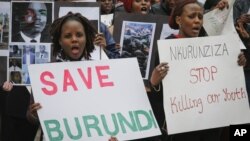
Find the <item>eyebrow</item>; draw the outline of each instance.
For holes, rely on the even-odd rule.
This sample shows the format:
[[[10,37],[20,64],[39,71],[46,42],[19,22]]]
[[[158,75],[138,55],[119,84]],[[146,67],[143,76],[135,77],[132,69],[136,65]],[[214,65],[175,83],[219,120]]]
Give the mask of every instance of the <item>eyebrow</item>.
[[[46,12],[48,10],[42,9],[40,9],[39,12]]]

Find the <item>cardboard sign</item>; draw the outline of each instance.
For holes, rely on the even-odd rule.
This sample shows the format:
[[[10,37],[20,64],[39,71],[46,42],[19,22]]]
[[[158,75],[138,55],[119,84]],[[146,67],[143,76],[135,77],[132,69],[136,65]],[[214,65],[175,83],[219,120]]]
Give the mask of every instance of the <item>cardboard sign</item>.
[[[160,62],[168,62],[170,67],[167,76],[163,79],[164,101],[164,106],[168,130],[168,134],[173,134],[212,128],[227,126],[231,124],[237,124],[250,123],[250,112],[247,92],[245,86],[245,81],[243,71],[243,67],[237,64],[238,56],[240,52],[239,45],[234,35],[225,35],[223,36],[204,37],[196,38],[161,40],[158,41]]]
[[[65,141],[72,140],[94,141],[107,140],[112,136],[116,136],[120,140],[128,140],[153,136],[161,134],[152,110],[141,78],[137,61],[134,57],[130,59],[120,59],[96,61],[84,61],[57,63],[29,65],[29,69],[35,101],[41,103],[42,109],[38,111],[40,122],[46,138],[46,140],[61,140]]]

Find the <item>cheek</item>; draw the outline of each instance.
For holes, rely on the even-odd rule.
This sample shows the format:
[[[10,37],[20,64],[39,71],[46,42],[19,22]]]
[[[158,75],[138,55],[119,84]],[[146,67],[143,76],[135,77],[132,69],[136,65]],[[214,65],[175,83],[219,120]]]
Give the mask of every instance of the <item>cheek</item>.
[[[41,20],[42,22],[46,22],[47,21],[47,17],[45,16],[41,16]]]
[[[132,7],[132,11],[136,12],[140,12],[141,11],[141,7],[138,5],[134,4]]]

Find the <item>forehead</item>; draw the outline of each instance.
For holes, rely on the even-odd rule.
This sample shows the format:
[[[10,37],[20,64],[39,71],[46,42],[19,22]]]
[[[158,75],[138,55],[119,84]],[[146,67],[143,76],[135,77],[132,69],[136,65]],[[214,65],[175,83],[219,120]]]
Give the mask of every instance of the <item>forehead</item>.
[[[202,12],[203,14],[203,8],[197,3],[190,3],[186,5],[183,7],[183,12],[181,13],[185,13],[184,14],[188,12]]]
[[[46,7],[44,3],[30,3],[29,6],[30,9],[36,9],[34,10],[42,9],[46,9]]]
[[[84,28],[83,24],[79,21],[75,19],[70,19],[64,22],[66,23],[63,23],[62,28],[64,28],[64,30],[68,30],[67,29],[69,30],[73,28],[75,29],[79,29],[79,28],[84,30]]]

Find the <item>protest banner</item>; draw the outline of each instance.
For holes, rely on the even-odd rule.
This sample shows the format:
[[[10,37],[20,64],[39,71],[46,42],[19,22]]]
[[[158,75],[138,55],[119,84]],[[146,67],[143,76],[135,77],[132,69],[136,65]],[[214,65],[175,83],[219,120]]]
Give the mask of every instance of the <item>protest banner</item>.
[[[236,41],[233,33],[229,35],[217,36],[180,39],[159,40],[158,42],[160,62],[168,62],[169,66],[169,71],[167,75],[163,80],[164,102],[164,106],[168,130],[168,134],[173,134],[192,131],[227,126],[231,124],[237,124],[250,123],[250,112],[247,93],[244,80],[243,67],[237,64],[238,56],[240,52],[238,39]]]
[[[57,63],[41,64],[30,65],[29,69],[35,102],[41,103],[42,107],[38,112],[39,118],[46,140],[63,140],[61,141],[76,140],[93,141],[108,140],[111,136],[115,136],[120,140],[128,140],[153,136],[161,134],[149,102],[140,73],[137,60],[134,57],[129,59],[121,59],[94,61],[84,61]]]

